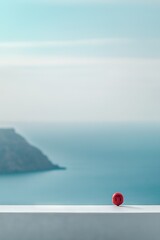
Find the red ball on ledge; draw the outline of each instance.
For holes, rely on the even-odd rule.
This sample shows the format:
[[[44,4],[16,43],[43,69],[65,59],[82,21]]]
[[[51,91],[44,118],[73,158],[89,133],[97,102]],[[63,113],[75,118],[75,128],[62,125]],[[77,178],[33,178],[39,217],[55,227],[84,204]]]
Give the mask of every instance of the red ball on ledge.
[[[123,193],[117,192],[115,193],[114,193],[112,197],[112,201],[114,205],[119,206],[124,202],[124,198],[122,194]]]

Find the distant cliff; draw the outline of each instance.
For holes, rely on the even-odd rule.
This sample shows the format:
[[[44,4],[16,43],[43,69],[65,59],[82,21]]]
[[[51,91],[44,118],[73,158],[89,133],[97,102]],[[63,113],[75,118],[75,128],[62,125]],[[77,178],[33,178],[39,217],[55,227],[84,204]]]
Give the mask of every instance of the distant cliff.
[[[29,172],[36,171],[57,170],[64,169],[59,166],[54,164],[49,160],[47,156],[42,153],[39,149],[31,145],[20,135],[16,133],[14,129],[0,129],[0,174],[11,173]]]

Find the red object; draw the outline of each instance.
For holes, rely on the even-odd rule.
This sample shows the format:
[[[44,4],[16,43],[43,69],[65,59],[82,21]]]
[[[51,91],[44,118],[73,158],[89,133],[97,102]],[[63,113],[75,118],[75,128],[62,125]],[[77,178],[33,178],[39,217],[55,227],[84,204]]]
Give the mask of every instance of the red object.
[[[118,206],[122,204],[124,202],[124,198],[122,194],[119,192],[117,192],[113,194],[112,199],[113,204]]]

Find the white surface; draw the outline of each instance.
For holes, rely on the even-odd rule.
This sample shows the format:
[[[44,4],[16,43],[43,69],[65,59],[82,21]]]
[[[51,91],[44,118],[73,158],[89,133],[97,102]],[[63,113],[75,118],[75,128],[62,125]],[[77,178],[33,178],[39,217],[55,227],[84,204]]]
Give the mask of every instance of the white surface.
[[[15,206],[0,206],[0,240],[78,240],[160,240],[160,206],[151,206],[133,205],[127,206],[125,205],[118,207],[112,205],[100,206],[71,206],[67,205],[63,206],[49,205],[37,206],[39,205],[31,206],[21,206],[19,205]]]
[[[160,213],[160,205],[124,205],[117,207],[118,206],[108,205],[73,205],[24,205],[1,205],[0,208],[0,213],[50,213],[100,213]]]

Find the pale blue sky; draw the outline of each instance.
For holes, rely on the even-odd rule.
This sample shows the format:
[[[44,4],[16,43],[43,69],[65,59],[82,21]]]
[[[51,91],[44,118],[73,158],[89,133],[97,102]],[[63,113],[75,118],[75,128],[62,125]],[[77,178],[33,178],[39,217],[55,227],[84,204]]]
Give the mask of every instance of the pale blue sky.
[[[135,5],[133,0],[127,0],[128,4],[121,3],[121,0],[117,1],[120,4],[111,4],[103,3],[91,4],[92,1],[86,0],[84,4],[82,0],[74,1],[82,4],[74,4],[70,1],[52,0],[48,1],[44,0],[31,0],[27,1],[23,0],[19,1],[7,0],[2,0],[0,6],[0,41],[40,41],[69,40],[109,38],[127,39],[131,42],[127,43],[122,41],[117,41],[113,48],[110,51],[110,46],[100,46],[100,48],[88,47],[90,46],[84,47],[85,52],[92,53],[102,52],[108,57],[108,50],[110,55],[132,55],[144,55],[159,56],[160,52],[159,42],[160,34],[160,19],[159,15],[160,9],[160,4],[155,3],[149,4],[143,4],[143,2]],[[81,45],[79,50],[71,47],[69,51],[75,52],[76,51],[81,52],[83,49]],[[68,4],[63,4],[63,2],[68,2]],[[59,2],[62,4],[55,4]]]
[[[3,0],[0,4],[0,104],[1,114],[0,121],[160,121],[159,98],[160,83],[160,0],[137,1],[129,0],[74,0],[27,0]]]

